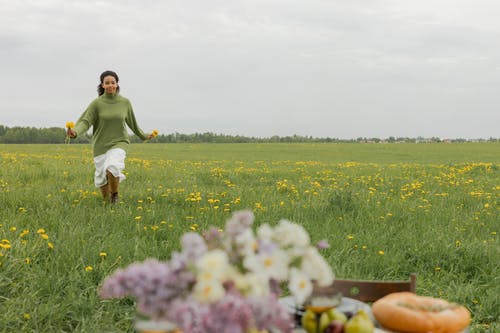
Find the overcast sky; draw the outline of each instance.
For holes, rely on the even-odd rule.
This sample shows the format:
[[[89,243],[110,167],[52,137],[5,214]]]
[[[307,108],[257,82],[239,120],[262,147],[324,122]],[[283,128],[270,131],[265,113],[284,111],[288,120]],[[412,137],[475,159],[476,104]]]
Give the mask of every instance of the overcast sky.
[[[95,97],[100,73],[110,68],[119,74],[122,95],[130,99],[141,127],[146,131],[157,129],[163,133],[210,132],[264,137],[294,135],[343,138],[405,136],[411,137],[470,138],[500,137],[500,0],[488,0],[176,0],[83,0],[0,0],[0,124],[9,126],[64,127],[65,121],[76,120]]]

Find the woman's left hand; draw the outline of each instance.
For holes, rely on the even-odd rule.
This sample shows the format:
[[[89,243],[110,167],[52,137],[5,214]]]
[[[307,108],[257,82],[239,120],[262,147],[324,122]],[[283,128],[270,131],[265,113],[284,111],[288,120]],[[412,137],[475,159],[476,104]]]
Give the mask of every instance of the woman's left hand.
[[[71,138],[75,138],[77,135],[75,131],[71,128],[67,128],[67,136]]]

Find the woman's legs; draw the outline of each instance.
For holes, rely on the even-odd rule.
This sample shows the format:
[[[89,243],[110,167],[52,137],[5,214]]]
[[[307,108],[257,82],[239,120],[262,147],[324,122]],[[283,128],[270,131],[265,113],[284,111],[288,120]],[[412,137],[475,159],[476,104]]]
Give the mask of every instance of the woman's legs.
[[[109,188],[109,190],[111,197],[111,202],[113,203],[117,203],[119,199],[118,192],[119,185],[120,179],[119,177],[115,177],[108,169],[106,172]]]
[[[94,179],[96,187],[100,188],[103,197],[105,201],[110,201],[113,203],[117,203],[119,199],[118,196],[118,192],[119,182],[125,178],[125,176],[122,172],[125,167],[125,162],[126,152],[120,148],[114,148],[101,155],[94,157],[95,171]]]
[[[100,187],[100,188],[104,201],[109,201],[110,197],[110,192],[109,183],[108,183],[104,185]]]

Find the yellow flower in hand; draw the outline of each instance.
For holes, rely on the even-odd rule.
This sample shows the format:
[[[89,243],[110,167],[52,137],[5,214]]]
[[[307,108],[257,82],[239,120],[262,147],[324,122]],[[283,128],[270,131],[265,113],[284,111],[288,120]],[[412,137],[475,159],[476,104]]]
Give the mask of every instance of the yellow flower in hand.
[[[153,130],[151,134],[153,138],[157,137],[159,133],[159,131],[155,129],[156,130]]]
[[[74,128],[75,124],[73,123],[75,122],[69,121],[67,122],[66,123],[66,128],[70,128],[68,129]]]

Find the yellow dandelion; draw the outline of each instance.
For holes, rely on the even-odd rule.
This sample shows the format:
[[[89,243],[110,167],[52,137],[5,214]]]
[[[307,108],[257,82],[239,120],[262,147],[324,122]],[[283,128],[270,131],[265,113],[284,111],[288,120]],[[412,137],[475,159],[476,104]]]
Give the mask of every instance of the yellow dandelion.
[[[352,235],[347,235],[347,239],[349,240],[353,240],[354,238],[354,236]]]
[[[53,250],[54,248],[54,247],[53,243],[49,242],[48,241],[47,245],[50,250]]]
[[[70,121],[66,122],[66,128],[70,129],[74,128],[75,124],[73,123],[75,122]]]
[[[9,230],[13,232],[17,230],[17,228],[15,227],[10,227],[10,229]]]
[[[25,320],[29,320],[31,317],[29,313],[25,313],[24,312],[23,317]]]
[[[26,230],[26,229],[22,231],[19,236],[21,238],[27,235],[28,233],[29,235],[29,230]]]
[[[42,228],[38,229],[37,232],[39,234],[43,234],[47,232]]]
[[[156,130],[153,130],[151,134],[153,138],[157,137],[159,133],[159,131],[155,129]]]
[[[105,252],[101,252],[100,251],[99,256],[103,258],[107,256],[107,253]]]
[[[442,269],[439,267],[435,267],[435,271],[438,272]]]
[[[91,266],[86,266],[85,269],[86,272],[89,272],[93,271],[93,267]]]
[[[26,258],[24,259],[26,260],[24,260],[26,264],[30,264],[31,263],[31,259],[28,257]]]
[[[378,252],[379,255],[383,255],[386,253],[384,251],[380,250]]]
[[[136,221],[140,221],[142,218],[142,216],[136,216],[135,219]]]

